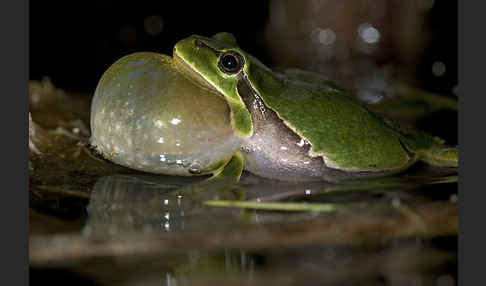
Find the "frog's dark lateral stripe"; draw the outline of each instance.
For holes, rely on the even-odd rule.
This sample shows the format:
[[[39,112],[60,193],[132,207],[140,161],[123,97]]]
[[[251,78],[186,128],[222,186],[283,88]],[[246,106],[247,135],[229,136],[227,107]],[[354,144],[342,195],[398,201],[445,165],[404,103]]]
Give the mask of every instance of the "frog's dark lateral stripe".
[[[248,111],[251,113],[251,102],[252,97],[257,104],[260,111],[261,118],[259,119],[265,120],[265,114],[266,110],[274,111],[265,104],[260,96],[256,90],[252,86],[248,78],[244,73],[240,73],[237,83],[237,89],[238,93],[242,99],[246,106]],[[275,117],[281,122],[279,123],[284,124],[282,120],[277,116]],[[293,133],[293,130],[288,129]]]
[[[220,70],[228,74],[236,74],[240,73],[243,69],[245,65],[245,58],[238,51],[230,50],[223,52],[221,52],[212,47],[208,45],[205,41],[210,42],[215,40],[213,40],[208,38],[208,39],[203,40],[197,39],[193,42],[197,47],[204,48],[205,48],[213,52],[218,58],[218,66]],[[240,63],[240,67],[239,70],[233,73],[229,73],[225,71],[224,70],[221,66],[221,57],[222,57],[229,54],[231,54],[236,57],[237,57]]]
[[[194,42],[194,44],[198,47],[206,48],[210,50],[214,53],[219,57],[221,54],[222,53],[218,51],[213,48],[205,43],[204,41],[197,39]]]
[[[414,158],[415,158],[416,154],[406,146],[406,144],[402,142],[402,141],[399,137],[398,140],[402,148],[403,148],[407,155],[409,159],[410,160]]]

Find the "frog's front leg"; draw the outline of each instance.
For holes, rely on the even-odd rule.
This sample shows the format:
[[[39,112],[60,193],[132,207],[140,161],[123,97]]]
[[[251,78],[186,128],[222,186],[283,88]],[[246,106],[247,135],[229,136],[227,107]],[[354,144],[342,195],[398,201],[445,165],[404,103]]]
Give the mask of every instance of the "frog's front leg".
[[[238,152],[236,152],[225,165],[221,167],[213,173],[213,176],[208,179],[209,181],[220,180],[227,180],[232,181],[236,183],[239,182],[241,176],[244,168],[244,159],[242,155]]]
[[[241,176],[244,168],[244,160],[243,155],[237,152],[232,155],[229,159],[213,172],[213,175],[207,179],[183,187],[175,191],[174,195],[181,195],[186,197],[186,204],[198,205],[202,202],[209,200],[228,200],[235,201],[245,200],[246,195],[246,191],[244,187],[238,185]]]
[[[204,173],[211,172],[212,176],[201,181],[184,186],[178,189],[173,193],[177,195],[187,196],[186,203],[197,205],[203,201],[215,199],[214,195],[219,199],[244,200],[245,196],[245,190],[237,185],[244,169],[244,160],[243,155],[236,151],[230,158],[214,163],[215,169],[213,170],[205,170]]]

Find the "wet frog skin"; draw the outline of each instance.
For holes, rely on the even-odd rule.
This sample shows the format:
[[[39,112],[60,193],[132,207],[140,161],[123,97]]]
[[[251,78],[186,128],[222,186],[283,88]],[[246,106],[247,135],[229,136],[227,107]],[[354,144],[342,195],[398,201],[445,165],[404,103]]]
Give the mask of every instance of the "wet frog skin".
[[[153,173],[186,176],[211,174],[215,177],[231,175],[238,181],[243,169],[262,177],[290,181],[310,181],[315,180],[338,181],[357,178],[385,176],[402,172],[419,160],[435,166],[458,167],[458,148],[446,146],[441,139],[422,132],[405,128],[374,113],[334,84],[313,73],[294,69],[273,71],[239,47],[234,37],[228,33],[219,33],[210,38],[194,35],[175,44],[173,58],[155,53],[138,53],[126,56],[112,65],[101,78],[94,95],[91,112],[92,144],[107,159],[127,167]]]

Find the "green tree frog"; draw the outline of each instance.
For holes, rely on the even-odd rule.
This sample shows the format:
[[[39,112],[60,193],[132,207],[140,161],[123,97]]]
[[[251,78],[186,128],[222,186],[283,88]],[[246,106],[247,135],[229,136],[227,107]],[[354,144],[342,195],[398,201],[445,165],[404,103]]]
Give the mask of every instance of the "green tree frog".
[[[313,73],[296,69],[272,70],[239,47],[234,36],[228,33],[218,33],[211,38],[194,35],[180,41],[175,45],[172,58],[161,54],[144,52],[128,55],[114,63],[103,75],[96,89],[91,108],[91,143],[107,159],[130,168],[153,173],[188,176],[212,174],[216,177],[222,175],[232,175],[238,180],[243,169],[265,178],[292,181],[310,181],[314,180],[337,181],[356,178],[386,176],[403,171],[419,160],[437,166],[458,167],[458,151],[456,147],[449,147],[439,138],[400,126],[371,111],[362,103],[354,99],[343,89]]]

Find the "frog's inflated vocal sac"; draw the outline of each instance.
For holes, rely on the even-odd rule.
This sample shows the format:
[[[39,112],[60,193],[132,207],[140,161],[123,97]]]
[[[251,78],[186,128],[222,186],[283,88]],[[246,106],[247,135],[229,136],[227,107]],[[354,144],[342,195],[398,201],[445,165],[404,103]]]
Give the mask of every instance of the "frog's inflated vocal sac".
[[[419,160],[436,166],[458,167],[458,148],[445,146],[442,140],[424,133],[403,128],[370,111],[332,83],[313,73],[294,69],[273,71],[240,48],[230,33],[220,33],[210,38],[194,35],[179,42],[174,47],[173,58],[155,53],[136,53],[120,59],[107,70],[100,80],[93,99],[91,112],[92,144],[106,158],[118,164],[147,172],[183,176],[230,173],[239,178],[243,169],[262,177],[281,180],[302,181],[317,180],[338,181],[355,178],[385,176],[403,171]]]

